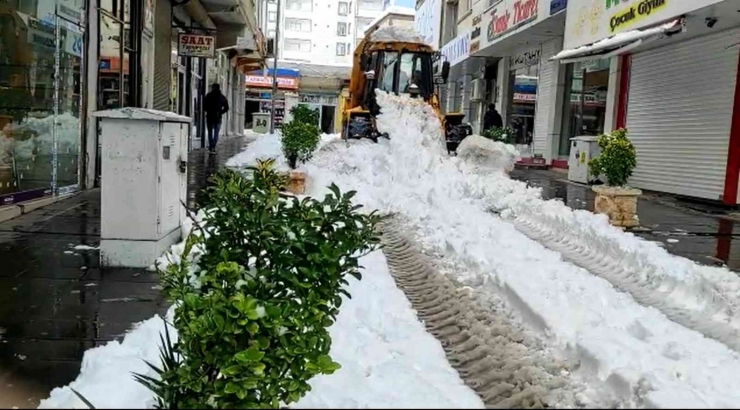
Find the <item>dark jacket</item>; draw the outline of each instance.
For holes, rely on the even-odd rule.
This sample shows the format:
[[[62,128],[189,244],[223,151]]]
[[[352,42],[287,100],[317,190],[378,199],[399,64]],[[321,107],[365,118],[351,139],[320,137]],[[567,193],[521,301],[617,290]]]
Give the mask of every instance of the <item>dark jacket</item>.
[[[206,114],[206,118],[209,123],[220,123],[223,115],[229,111],[229,105],[227,100],[223,94],[219,91],[211,91],[204,97],[204,110]]]
[[[483,124],[484,125],[483,130],[487,130],[493,127],[497,127],[499,128],[503,127],[503,121],[501,115],[496,111],[487,110],[485,114]]]

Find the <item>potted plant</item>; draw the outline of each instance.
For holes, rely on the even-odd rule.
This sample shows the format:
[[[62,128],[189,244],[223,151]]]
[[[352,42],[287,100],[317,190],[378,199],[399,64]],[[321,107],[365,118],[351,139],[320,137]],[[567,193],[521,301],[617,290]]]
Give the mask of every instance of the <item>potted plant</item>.
[[[607,214],[612,225],[623,227],[634,227],[639,225],[639,220],[636,214],[638,196],[642,194],[641,190],[627,187],[626,185],[636,164],[636,150],[628,138],[626,129],[618,129],[609,134],[605,134],[600,137],[599,142],[601,153],[599,157],[592,159],[589,163],[589,171],[596,176],[604,175],[608,181],[606,185],[591,187],[596,194],[595,203],[595,212]]]
[[[296,170],[298,162],[305,163],[311,158],[318,145],[320,137],[320,130],[318,126],[319,117],[318,112],[304,105],[296,105],[290,109],[292,120],[282,125],[282,149],[285,156],[292,171],[289,174],[287,184],[287,190],[295,194],[303,194],[305,191],[306,177],[307,178],[305,171]]]

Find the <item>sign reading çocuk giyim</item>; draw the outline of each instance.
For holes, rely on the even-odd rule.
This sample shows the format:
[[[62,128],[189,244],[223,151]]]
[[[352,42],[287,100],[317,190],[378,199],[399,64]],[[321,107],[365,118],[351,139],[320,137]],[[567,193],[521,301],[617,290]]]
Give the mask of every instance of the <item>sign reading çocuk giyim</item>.
[[[178,55],[181,56],[215,58],[215,40],[214,36],[202,35],[196,34],[180,33],[178,37]]]
[[[566,28],[564,42],[564,49],[571,49],[592,43],[622,32],[644,28],[703,8],[724,0],[579,0],[570,2],[566,16]]]

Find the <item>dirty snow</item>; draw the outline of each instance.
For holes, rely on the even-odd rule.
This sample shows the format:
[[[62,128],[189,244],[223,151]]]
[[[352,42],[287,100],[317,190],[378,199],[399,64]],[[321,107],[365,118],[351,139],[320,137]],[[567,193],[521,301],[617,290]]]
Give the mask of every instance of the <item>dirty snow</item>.
[[[361,282],[350,278],[348,289],[353,298],[344,300],[336,322],[329,330],[333,341],[330,354],[343,367],[332,375],[315,377],[310,382],[313,390],[291,407],[300,408],[482,408],[483,404],[475,393],[463,384],[456,373],[449,365],[439,342],[426,332],[404,295],[396,286],[389,272],[382,252],[377,251],[360,259],[360,263],[364,268]],[[131,377],[132,372],[155,375],[141,360],[158,361],[159,334],[164,330],[163,321],[157,316],[140,324],[127,334],[121,343],[116,341],[85,351],[80,376],[68,386],[54,389],[48,399],[42,401],[39,408],[87,408],[68,388],[73,387],[98,408],[152,408],[154,404],[151,394]],[[167,315],[171,321],[171,308]],[[172,328],[171,335],[176,336]]]
[[[720,343],[669,320],[656,309],[638,304],[630,295],[616,291],[609,282],[563,260],[561,256],[524,236],[509,222],[521,215],[538,215],[562,222],[576,236],[583,231],[589,240],[606,243],[616,255],[639,255],[639,263],[649,264],[650,281],[670,276],[687,282],[684,295],[696,296],[719,294],[730,300],[740,292],[737,276],[724,269],[701,266],[689,260],[671,255],[658,246],[611,227],[605,217],[582,211],[574,211],[557,201],[542,201],[540,189],[509,179],[504,172],[491,172],[460,157],[445,157],[439,123],[429,107],[421,102],[378,92],[378,100],[383,112],[378,118],[378,130],[390,133],[390,141],[382,140],[377,144],[367,141],[325,145],[305,167],[309,177],[309,193],[320,194],[330,182],[336,182],[341,188],[357,190],[356,201],[373,209],[400,214],[406,219],[424,248],[445,258],[451,258],[468,268],[452,274],[481,292],[498,292],[507,296],[532,326],[558,346],[581,361],[581,368],[577,373],[583,380],[606,383],[627,405],[666,407],[740,407],[740,359],[737,353]],[[279,143],[264,141],[261,146],[251,146],[250,158],[280,156]],[[241,165],[236,158],[230,165]]]
[[[382,27],[372,33],[370,36],[371,41],[399,42],[418,43],[425,44],[424,39],[412,28],[400,26],[385,26],[387,27]]]

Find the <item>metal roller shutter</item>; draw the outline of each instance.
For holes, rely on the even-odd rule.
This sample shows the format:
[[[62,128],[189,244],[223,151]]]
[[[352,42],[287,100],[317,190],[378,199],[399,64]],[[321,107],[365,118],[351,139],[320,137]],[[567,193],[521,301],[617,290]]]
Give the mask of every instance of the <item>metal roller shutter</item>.
[[[549,61],[550,58],[562,50],[562,39],[556,39],[542,44],[537,92],[533,142],[533,153],[547,156],[548,144],[548,138],[550,138],[549,119],[552,110],[555,110],[556,98],[556,89],[552,86],[556,79],[556,71],[559,61]]]
[[[169,0],[157,0],[155,6],[155,24],[154,43],[155,47],[154,56],[153,108],[158,110],[169,111],[170,107],[171,55],[171,26],[172,22],[171,9],[171,5]]]
[[[628,137],[632,140],[637,152],[637,166],[629,183],[636,187],[718,201],[723,195],[738,62],[737,47],[726,47],[740,41],[740,30],[734,29],[639,53],[633,56],[629,92],[627,120]]]

